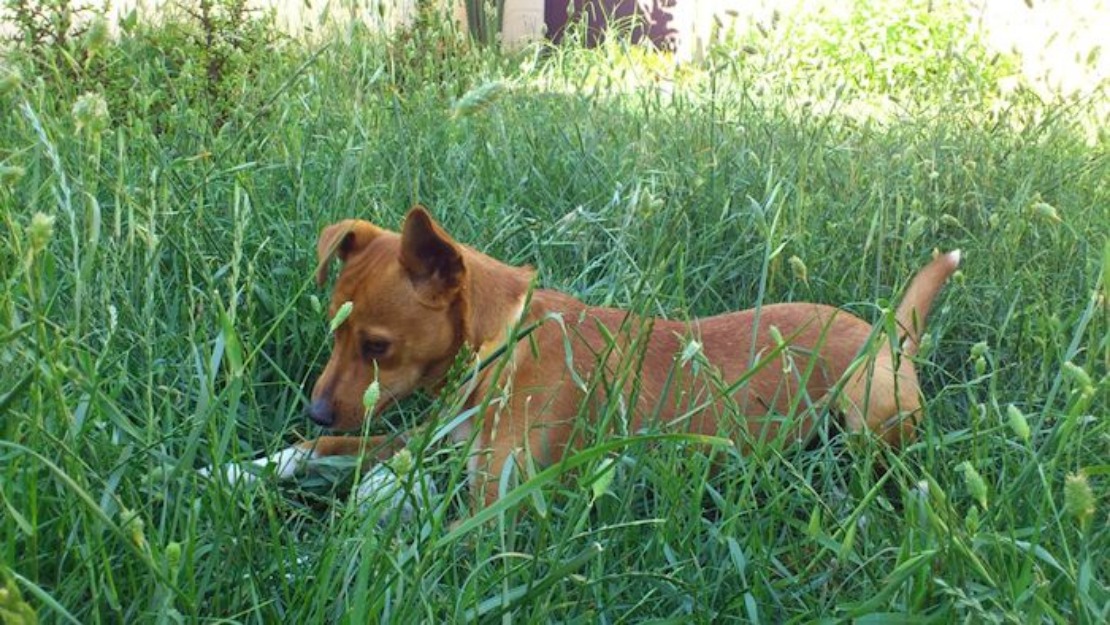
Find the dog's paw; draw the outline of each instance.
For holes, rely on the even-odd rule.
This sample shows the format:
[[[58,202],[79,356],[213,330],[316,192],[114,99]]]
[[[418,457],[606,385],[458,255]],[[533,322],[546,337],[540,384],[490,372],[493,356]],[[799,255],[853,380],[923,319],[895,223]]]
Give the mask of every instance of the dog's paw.
[[[263,476],[271,474],[278,480],[290,480],[304,464],[315,457],[314,450],[297,447],[289,447],[274,454],[254,460],[245,465],[239,464],[226,464],[219,467],[205,467],[199,470],[198,474],[205,479],[221,479],[226,483],[230,485],[245,483],[249,484],[257,481]]]

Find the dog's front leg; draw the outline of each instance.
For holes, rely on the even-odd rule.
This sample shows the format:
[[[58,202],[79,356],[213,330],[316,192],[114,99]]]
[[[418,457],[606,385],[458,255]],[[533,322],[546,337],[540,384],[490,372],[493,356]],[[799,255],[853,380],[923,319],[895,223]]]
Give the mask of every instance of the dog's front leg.
[[[389,434],[368,437],[328,436],[321,437],[312,441],[307,441],[289,449],[301,449],[311,454],[304,460],[332,456],[350,456],[361,457],[364,469],[372,465],[388,460],[406,446],[409,437],[405,434]]]
[[[233,484],[243,481],[254,482],[260,474],[272,469],[274,477],[280,480],[289,480],[309,461],[313,459],[334,456],[361,456],[364,467],[385,461],[406,445],[407,436],[399,435],[383,435],[363,438],[359,437],[326,436],[286,448],[271,455],[251,461],[258,469],[250,470],[239,464],[225,464],[220,471],[209,467],[203,467],[199,472],[202,477],[208,478],[214,473],[221,475],[226,482]]]

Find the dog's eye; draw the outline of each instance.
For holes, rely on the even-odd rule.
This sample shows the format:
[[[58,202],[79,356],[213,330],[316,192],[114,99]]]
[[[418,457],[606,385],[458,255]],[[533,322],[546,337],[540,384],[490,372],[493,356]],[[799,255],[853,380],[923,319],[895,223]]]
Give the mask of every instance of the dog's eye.
[[[379,359],[385,356],[389,350],[390,344],[388,340],[377,338],[368,338],[362,340],[360,346],[362,356],[366,361]]]

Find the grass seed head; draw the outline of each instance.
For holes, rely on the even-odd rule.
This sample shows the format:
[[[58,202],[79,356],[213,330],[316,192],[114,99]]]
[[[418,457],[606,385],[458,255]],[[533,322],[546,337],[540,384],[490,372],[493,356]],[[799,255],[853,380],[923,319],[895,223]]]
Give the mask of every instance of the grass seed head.
[[[342,323],[348,318],[352,311],[353,307],[353,302],[349,301],[345,301],[339,308],[329,324],[329,333],[333,334]]]
[[[792,255],[788,260],[795,279],[802,281],[804,283],[808,283],[808,275],[807,268],[803,260],[796,255]]]
[[[1094,386],[1091,378],[1086,370],[1070,361],[1066,361],[1062,366],[1062,375],[1068,380],[1083,394],[1092,394],[1094,390]]]
[[[986,356],[989,352],[989,347],[987,341],[980,341],[973,345],[970,352],[972,359],[977,359]]]
[[[1010,429],[1024,442],[1028,442],[1031,434],[1029,425],[1023,413],[1013,404],[1007,405],[1007,419]]]
[[[408,474],[415,467],[415,462],[411,451],[407,448],[403,448],[394,454],[388,463],[390,467],[397,476],[403,476]]]
[[[971,534],[977,533],[981,526],[981,519],[978,507],[971,507],[967,512],[965,519],[965,526]]]
[[[988,488],[984,479],[978,471],[967,461],[962,462],[956,469],[962,471],[964,477],[965,485],[969,493],[985,511],[988,507]]]
[[[31,605],[24,601],[18,586],[13,579],[6,575],[2,575],[4,583],[0,588],[0,622],[13,625],[36,625],[38,621],[37,615]]]
[[[362,400],[365,411],[368,415],[373,410],[377,403],[380,396],[380,386],[376,377],[368,386],[364,392]]]
[[[32,252],[35,254],[41,253],[45,248],[53,234],[53,229],[55,217],[37,211],[32,218],[28,233],[29,240]]]
[[[977,377],[981,377],[985,375],[987,367],[986,358],[980,357],[975,360],[973,364],[975,373]]]
[[[109,30],[107,21],[101,17],[91,22],[84,36],[84,44],[89,53],[95,53],[105,46],[109,37]]]
[[[97,135],[108,127],[109,113],[106,100],[100,93],[88,92],[78,97],[73,106],[72,112],[76,125],[77,131],[87,130],[92,135]]]
[[[987,362],[986,357],[989,353],[988,345],[984,340],[973,345],[971,349],[971,356],[973,363],[973,368],[976,376],[981,377],[986,374],[987,366]]]
[[[0,97],[16,92],[22,85],[22,75],[19,70],[12,67],[0,67]]]
[[[145,524],[138,511],[125,508],[121,508],[119,515],[121,528],[127,535],[134,546],[140,549],[145,549],[147,545],[145,534]]]
[[[1095,514],[1095,497],[1086,474],[1082,471],[1066,476],[1064,488],[1064,500],[1066,512],[1078,521],[1081,526],[1085,527],[1089,520]]]
[[[0,184],[7,186],[13,186],[25,173],[25,168],[17,166],[0,165]]]
[[[1055,223],[1063,222],[1056,208],[1053,206],[1043,201],[1035,201],[1030,207],[1030,211],[1035,217]]]
[[[175,569],[178,565],[181,559],[182,551],[181,543],[173,541],[166,545],[165,554],[167,564],[171,570]]]
[[[483,110],[493,103],[509,89],[504,81],[492,81],[470,90],[455,102],[452,108],[452,117],[458,118],[472,115]]]

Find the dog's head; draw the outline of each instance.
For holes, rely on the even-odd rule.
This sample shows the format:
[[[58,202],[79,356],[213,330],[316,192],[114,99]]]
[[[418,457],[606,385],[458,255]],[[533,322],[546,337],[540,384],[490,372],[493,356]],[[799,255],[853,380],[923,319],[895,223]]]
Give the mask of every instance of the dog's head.
[[[330,313],[333,317],[346,302],[353,304],[349,316],[335,329],[332,355],[313,389],[310,417],[319,425],[338,430],[358,430],[366,416],[422,387],[435,387],[447,373],[466,337],[468,275],[463,249],[435,223],[427,211],[418,205],[407,214],[401,234],[391,232],[360,220],[346,220],[324,228],[316,245],[319,262],[317,281],[321,286],[327,277],[330,261],[337,256],[343,265],[332,294]],[[363,394],[377,374],[381,391],[377,404],[368,411],[363,405]]]

